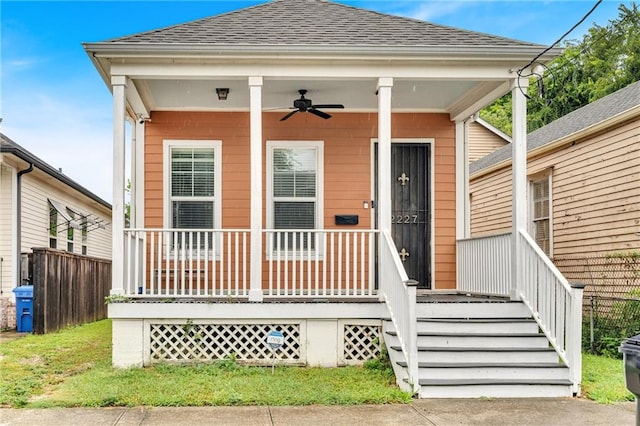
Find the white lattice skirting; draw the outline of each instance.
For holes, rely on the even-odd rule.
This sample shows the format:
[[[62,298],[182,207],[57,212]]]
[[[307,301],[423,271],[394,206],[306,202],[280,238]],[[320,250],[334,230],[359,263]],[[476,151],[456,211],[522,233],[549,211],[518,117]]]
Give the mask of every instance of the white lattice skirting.
[[[255,362],[272,360],[287,361],[296,363],[301,361],[300,324],[195,324],[188,322],[183,324],[151,324],[150,331],[150,354],[151,362],[166,361],[210,361],[226,359],[233,357],[239,361]],[[274,351],[266,344],[267,335],[274,330],[280,331],[284,336],[284,343],[282,347]]]
[[[327,348],[334,347],[333,365],[354,365],[379,356],[381,351],[381,327],[379,321],[354,320],[341,320],[333,323],[333,333],[327,333],[321,336],[307,335],[307,322],[277,323],[197,323],[190,321],[178,323],[166,322],[150,322],[149,327],[148,354],[150,363],[165,362],[206,362],[233,358],[244,363],[265,364],[275,361],[284,364],[307,364],[314,356],[310,347],[319,346],[326,352]],[[282,332],[285,341],[282,347],[274,351],[266,343],[267,335],[274,330]]]
[[[345,364],[360,364],[370,359],[378,357],[381,352],[381,326],[374,324],[345,324],[343,326],[343,357]]]

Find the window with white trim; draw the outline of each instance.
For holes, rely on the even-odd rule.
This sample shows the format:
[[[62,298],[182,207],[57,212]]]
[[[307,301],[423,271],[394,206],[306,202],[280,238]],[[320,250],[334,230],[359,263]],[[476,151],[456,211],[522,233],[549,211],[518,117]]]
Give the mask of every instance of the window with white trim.
[[[552,247],[551,196],[551,174],[547,172],[544,176],[535,178],[530,181],[531,193],[530,201],[531,205],[531,233],[534,239],[542,250],[550,257],[552,256]]]
[[[70,221],[67,225],[67,251],[72,252],[74,251],[74,229]],[[73,213],[71,213],[70,211],[70,215],[73,219],[74,217]]]
[[[81,251],[82,255],[87,255],[88,253],[88,226],[87,219],[85,216],[81,224],[81,243],[82,241]]]
[[[57,247],[58,218],[58,213],[56,209],[51,204],[49,207],[49,229],[48,227],[49,235],[49,248],[56,249]]]
[[[188,230],[192,229],[205,230],[221,228],[220,211],[220,157],[221,145],[220,141],[165,141],[166,168],[168,179],[166,191],[167,197],[167,208],[165,216],[165,223],[168,228]],[[204,238],[204,233],[194,233],[192,238],[195,246],[199,238],[201,250],[205,245],[212,248],[212,234],[208,233],[208,238]],[[176,243],[182,248],[182,233],[176,233],[177,241],[171,241],[171,247]],[[190,239],[187,236],[185,243]]]
[[[320,229],[322,225],[322,165],[323,159],[322,142],[309,141],[299,142],[276,142],[270,141],[268,145],[268,211],[267,211],[269,227],[278,230],[305,230]],[[274,248],[291,250],[295,246],[299,249],[316,249],[314,235],[304,234],[294,242],[294,233],[289,233],[287,238],[274,239]]]

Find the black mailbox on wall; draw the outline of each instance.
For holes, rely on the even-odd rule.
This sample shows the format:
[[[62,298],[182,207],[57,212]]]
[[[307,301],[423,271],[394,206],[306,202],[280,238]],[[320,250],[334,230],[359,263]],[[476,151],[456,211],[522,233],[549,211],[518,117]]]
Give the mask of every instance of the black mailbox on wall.
[[[335,225],[357,225],[359,220],[359,216],[357,215],[335,215]]]

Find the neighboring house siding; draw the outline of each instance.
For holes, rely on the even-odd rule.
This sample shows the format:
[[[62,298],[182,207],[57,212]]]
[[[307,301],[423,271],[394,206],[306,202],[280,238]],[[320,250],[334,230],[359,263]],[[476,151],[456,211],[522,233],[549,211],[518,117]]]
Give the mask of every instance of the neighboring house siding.
[[[471,122],[468,127],[468,142],[469,140],[468,157],[469,163],[473,162],[506,145],[509,143],[477,122]]]
[[[599,134],[565,146],[555,151],[529,160],[528,171],[529,176],[552,168],[553,227],[553,256],[599,254],[640,249],[640,243],[640,170],[640,120],[635,120]],[[470,186],[471,197],[471,229],[474,236],[510,230],[511,222],[511,199],[510,166],[478,179],[472,179]]]
[[[163,226],[163,140],[168,139],[206,139],[222,141],[222,228],[249,228],[250,212],[250,178],[249,113],[216,113],[154,112],[151,121],[146,125],[145,152],[145,228],[159,228]],[[372,225],[371,210],[363,208],[363,200],[371,200],[371,139],[377,137],[377,114],[336,113],[331,120],[323,120],[309,114],[299,114],[284,123],[279,121],[286,111],[282,113],[263,113],[263,141],[315,140],[324,142],[324,228],[336,228],[333,217],[337,214],[359,214],[359,229],[370,229]],[[455,288],[455,130],[447,114],[393,114],[392,138],[434,138],[435,187],[435,267],[434,282],[437,288]],[[266,144],[263,148],[263,191],[266,191]],[[263,221],[266,228],[266,212]]]
[[[14,196],[12,185],[13,181],[13,169],[3,164],[0,167],[0,256],[2,259],[0,273],[0,285],[1,297],[5,297],[11,294],[11,289],[16,286],[13,275],[13,261],[14,254],[12,250],[13,233],[15,229],[13,224]]]
[[[471,220],[471,235],[474,237],[504,233],[511,231],[512,223],[512,211],[511,192],[512,188],[511,171],[511,166],[486,175],[481,179],[470,180]]]
[[[49,209],[48,198],[59,202],[63,205],[83,213],[97,216],[106,223],[110,224],[111,220],[108,209],[104,208],[97,209],[94,202],[88,203],[83,196],[76,195],[77,193],[49,178],[41,179],[41,174],[36,172],[22,176],[22,241],[21,248],[22,252],[30,252],[33,247],[49,247]],[[95,229],[88,232],[87,255],[102,258],[111,259],[111,226],[107,225],[104,229]],[[63,250],[67,249],[67,242],[66,225],[63,225],[63,218],[59,217],[58,244],[57,248]],[[74,233],[74,253],[81,254],[82,240],[81,230],[77,229]]]

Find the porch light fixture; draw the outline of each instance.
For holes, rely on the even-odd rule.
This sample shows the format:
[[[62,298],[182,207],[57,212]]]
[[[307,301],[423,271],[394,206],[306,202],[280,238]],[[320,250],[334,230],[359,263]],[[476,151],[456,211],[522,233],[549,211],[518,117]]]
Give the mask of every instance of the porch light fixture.
[[[229,88],[216,88],[216,92],[219,100],[226,100],[228,96],[229,90]]]

